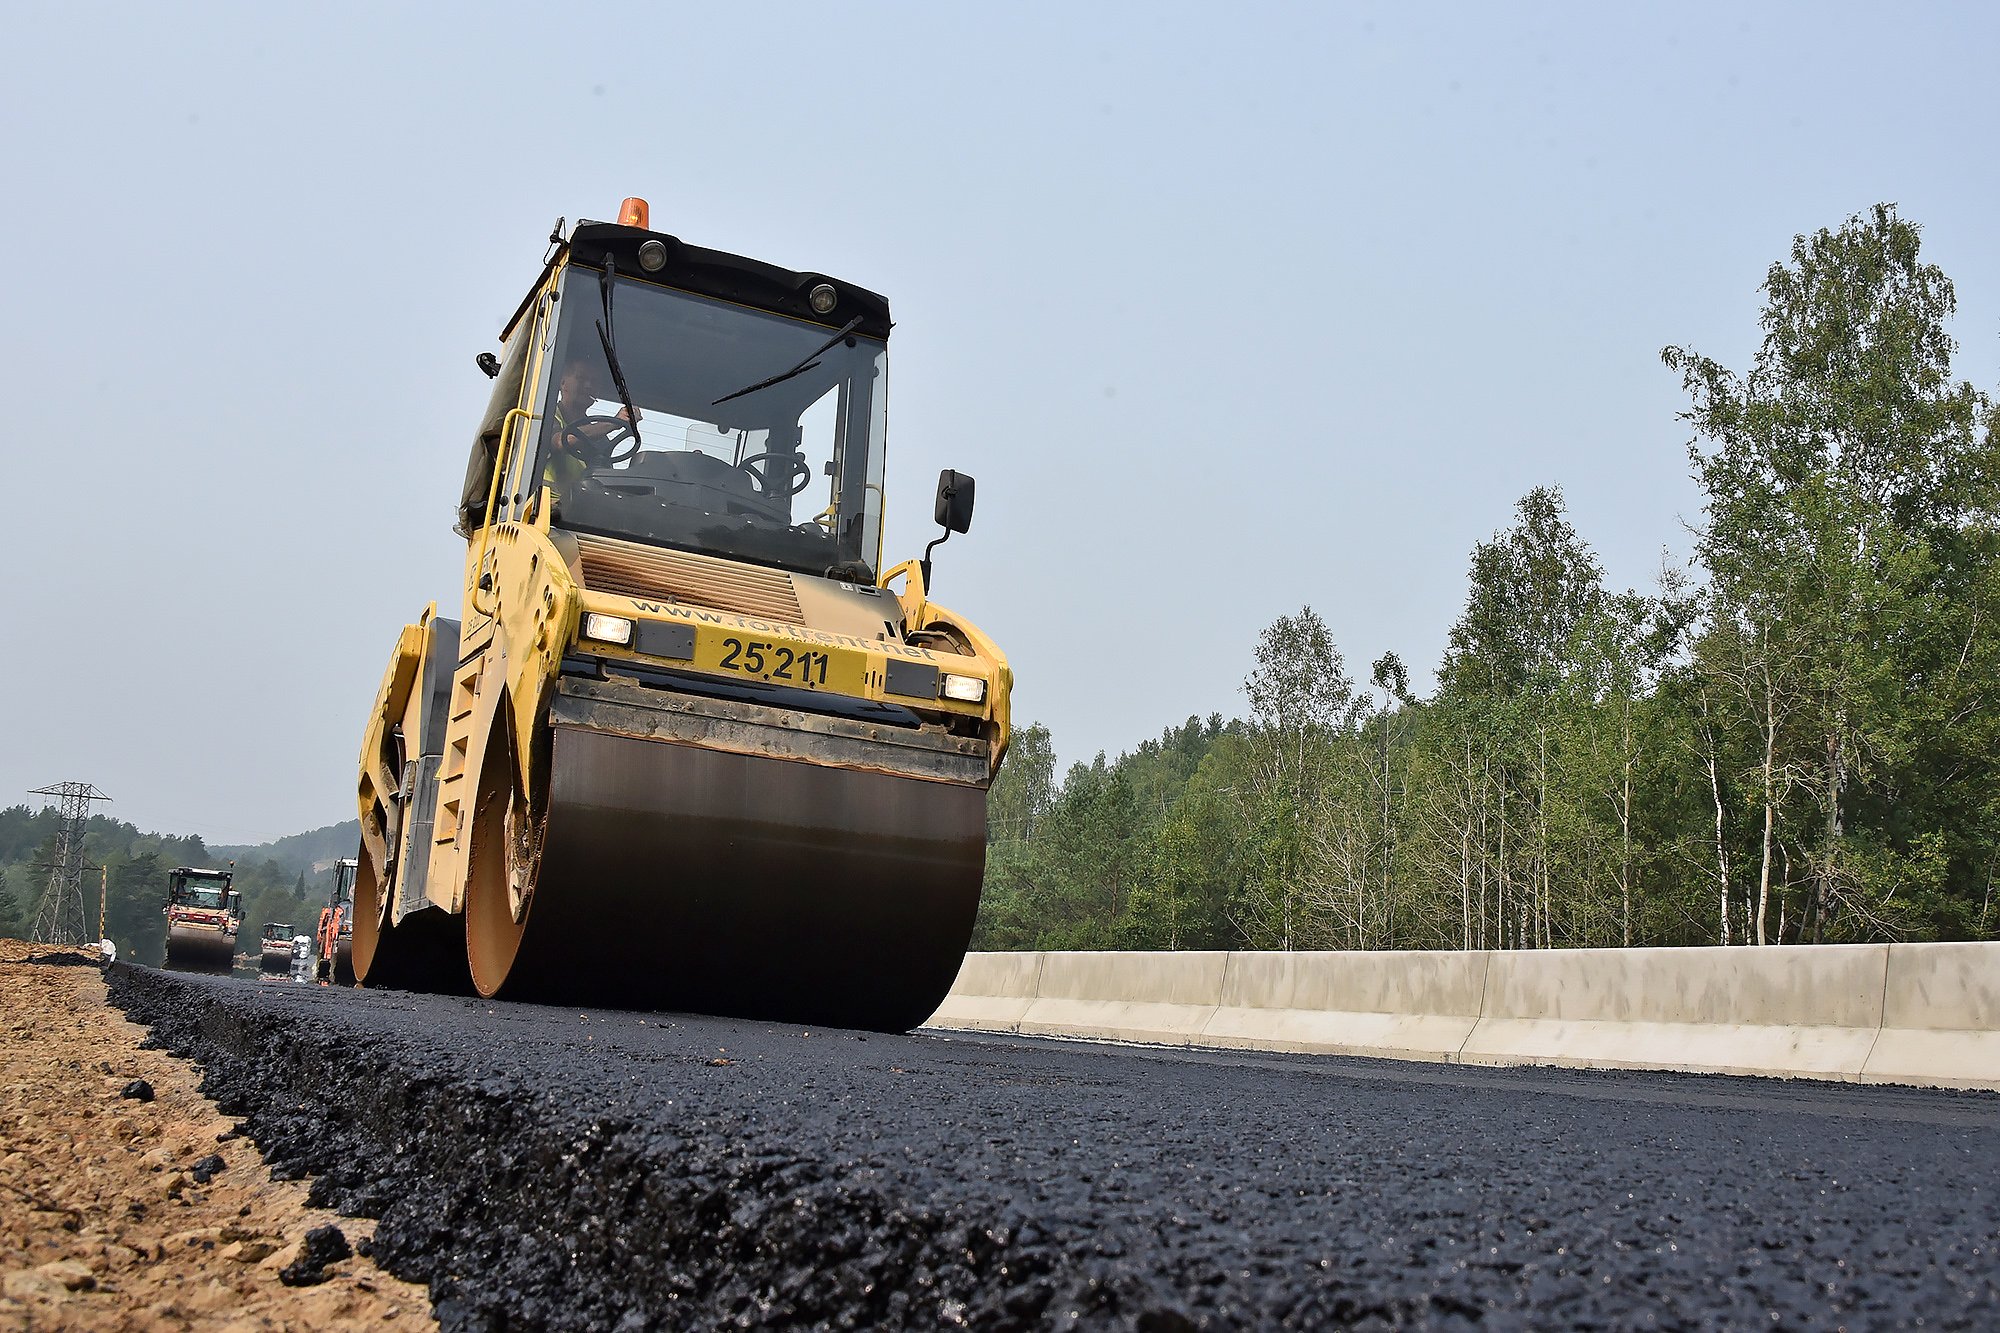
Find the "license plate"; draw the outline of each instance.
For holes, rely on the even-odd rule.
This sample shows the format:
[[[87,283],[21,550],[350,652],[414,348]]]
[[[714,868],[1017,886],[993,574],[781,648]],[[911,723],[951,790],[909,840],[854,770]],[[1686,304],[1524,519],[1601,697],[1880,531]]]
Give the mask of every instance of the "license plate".
[[[858,696],[863,694],[863,663],[856,655],[764,640],[749,635],[703,636],[697,647],[695,662],[696,667],[774,684]]]

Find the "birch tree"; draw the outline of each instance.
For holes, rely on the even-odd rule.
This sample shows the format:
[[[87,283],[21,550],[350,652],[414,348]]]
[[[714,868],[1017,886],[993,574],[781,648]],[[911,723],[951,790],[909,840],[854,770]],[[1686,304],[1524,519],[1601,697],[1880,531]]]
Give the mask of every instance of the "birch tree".
[[[1352,732],[1360,704],[1343,658],[1323,620],[1309,606],[1273,622],[1262,634],[1255,650],[1255,666],[1243,685],[1250,704],[1247,805],[1258,850],[1260,870],[1243,903],[1244,934],[1265,947],[1289,949],[1311,945],[1314,908],[1327,908],[1327,872],[1338,865],[1344,883],[1348,866],[1331,854],[1344,843],[1329,814],[1340,805],[1333,795],[1340,784],[1338,741]]]
[[[1911,682],[1950,675],[1932,631],[1957,619],[1964,594],[1990,585],[1995,469],[1991,433],[1978,430],[1987,402],[1971,385],[1951,378],[1953,288],[1941,270],[1920,261],[1920,231],[1886,204],[1796,241],[1788,261],[1772,265],[1764,282],[1763,338],[1752,367],[1741,375],[1683,346],[1664,349],[1693,403],[1684,415],[1697,434],[1689,452],[1707,511],[1696,551],[1711,583],[1710,636],[1728,640],[1707,656],[1749,704],[1762,744],[1764,831],[1760,840],[1756,936],[1767,942],[1772,859],[1796,856],[1810,878],[1811,898],[1800,918],[1818,938],[1837,915],[1865,933],[1911,928],[1956,871],[1938,859],[1954,835],[1940,822],[1916,828],[1884,798],[1910,784],[1913,756],[1934,739],[1911,730]],[[1976,623],[1964,626],[1963,660],[1992,661],[1992,634]],[[1802,807],[1788,830],[1780,808],[1790,800]]]

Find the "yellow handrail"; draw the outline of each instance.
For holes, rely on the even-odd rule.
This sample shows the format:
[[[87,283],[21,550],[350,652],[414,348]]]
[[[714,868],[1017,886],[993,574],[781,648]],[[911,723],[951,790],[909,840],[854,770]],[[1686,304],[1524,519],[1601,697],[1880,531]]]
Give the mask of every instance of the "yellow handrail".
[[[517,405],[503,417],[485,509],[482,517],[480,546],[471,593],[472,605],[479,614],[491,617],[497,607],[497,590],[494,595],[494,610],[482,605],[480,595],[482,591],[492,591],[481,586],[485,571],[485,564],[505,473],[510,460],[510,425],[517,416],[531,422],[534,414]]]

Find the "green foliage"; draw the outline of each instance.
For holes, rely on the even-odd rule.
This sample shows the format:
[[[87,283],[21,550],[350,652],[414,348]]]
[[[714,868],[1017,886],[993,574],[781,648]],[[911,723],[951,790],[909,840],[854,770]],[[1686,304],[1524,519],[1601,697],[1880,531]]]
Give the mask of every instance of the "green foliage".
[[[1231,803],[1234,745],[1241,737],[1213,718],[1193,718],[1113,762],[1074,765],[1058,788],[1052,781],[1053,753],[1048,732],[1040,726],[1022,728],[995,784],[986,877],[973,947],[985,949],[1173,947],[1230,947],[1236,937],[1226,915],[1234,896],[1229,856],[1239,816]]]
[[[105,934],[117,944],[121,958],[149,965],[158,965],[164,954],[164,907],[168,872],[180,861],[170,861],[159,849],[135,850],[108,868]]]
[[[260,846],[221,846],[211,849],[212,855],[223,860],[270,861],[285,870],[306,873],[335,859],[354,857],[360,841],[359,820],[350,820],[282,838]]]
[[[1055,759],[1049,730],[1044,726],[1032,725],[1020,729],[1013,737],[1005,763],[990,788],[987,811],[989,839],[995,845],[1024,842],[1033,836],[1036,826],[1052,804],[1056,787],[1054,772]]]
[[[1058,785],[1047,730],[1025,729],[995,791],[987,894],[975,946],[987,948],[1460,948],[1992,938],[2000,928],[1992,887],[2000,862],[2000,421],[1987,397],[1952,375],[1952,284],[1920,257],[1919,230],[1885,205],[1798,241],[1764,281],[1763,342],[1742,374],[1682,347],[1662,353],[1690,394],[1691,464],[1706,501],[1693,582],[1668,569],[1652,592],[1613,593],[1553,486],[1524,495],[1509,526],[1472,551],[1467,592],[1429,699],[1416,698],[1394,653],[1375,661],[1372,698],[1356,689],[1327,624],[1309,608],[1271,623],[1254,646],[1247,721],[1193,720],[1130,754],[1073,767]]]
[[[1690,453],[1709,513],[1697,551],[1709,575],[1693,662],[1732,724],[1726,762],[1757,839],[1745,852],[1747,931],[1753,939],[1933,938],[1978,928],[1972,905],[1983,900],[1995,830],[1990,797],[2000,773],[1991,700],[2000,646],[1988,629],[1999,568],[2000,469],[1987,401],[1970,384],[1951,380],[1953,286],[1938,268],[1920,262],[1918,229],[1886,205],[1795,242],[1789,262],[1773,265],[1765,282],[1764,338],[1752,369],[1740,375],[1686,349],[1668,348],[1664,359],[1681,373],[1694,405],[1686,415],[1702,439]]]
[[[25,912],[19,899],[13,890],[5,870],[0,870],[0,937],[19,938],[25,934],[28,924],[25,919]]]

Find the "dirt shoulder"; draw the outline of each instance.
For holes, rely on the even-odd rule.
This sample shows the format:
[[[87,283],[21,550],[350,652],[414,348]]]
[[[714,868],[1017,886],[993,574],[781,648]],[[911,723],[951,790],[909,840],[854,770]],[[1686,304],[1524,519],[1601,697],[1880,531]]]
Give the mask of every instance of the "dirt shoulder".
[[[162,1051],[140,1048],[146,1033],[110,1007],[97,966],[56,964],[57,950],[0,939],[0,1329],[200,1330],[378,1327],[418,1331],[435,1327],[425,1289],[390,1277],[358,1254],[315,1269],[317,1259],[341,1247],[324,1231],[306,1248],[307,1233],[336,1226],[349,1246],[363,1241],[374,1225],[307,1206],[304,1182],[272,1180],[255,1147],[199,1093],[199,1072]],[[151,1100],[123,1094],[138,1079],[151,1087]]]

